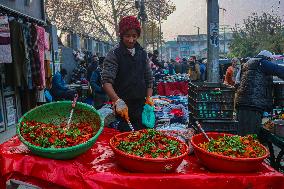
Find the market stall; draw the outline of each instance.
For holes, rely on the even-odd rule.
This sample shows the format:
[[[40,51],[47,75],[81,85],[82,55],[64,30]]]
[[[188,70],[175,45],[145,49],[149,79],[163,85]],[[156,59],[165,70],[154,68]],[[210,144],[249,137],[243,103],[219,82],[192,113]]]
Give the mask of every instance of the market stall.
[[[76,90],[80,98],[79,101],[80,101],[84,102],[85,100],[88,96],[89,87],[88,84],[70,84],[68,85],[67,85],[69,89],[74,90]]]
[[[278,109],[274,109],[270,120],[266,121],[260,130],[260,138],[263,143],[267,144],[268,147],[271,155],[270,154],[269,162],[270,160],[270,165],[277,170],[282,171],[283,173],[284,169],[283,161],[284,151],[284,108],[280,108]]]
[[[274,188],[284,188],[284,175],[262,161],[270,155],[263,145],[261,153],[252,153],[253,157],[236,160],[232,157],[228,158],[220,155],[212,154],[215,158],[208,156],[209,160],[204,162],[200,153],[203,149],[197,151],[194,138],[205,137],[201,134],[195,135],[195,131],[189,127],[190,117],[188,110],[188,96],[154,96],[153,101],[155,105],[154,109],[156,120],[155,126],[153,131],[163,133],[168,137],[173,137],[175,142],[165,143],[165,146],[155,145],[156,151],[152,148],[144,148],[153,142],[146,141],[145,145],[140,144],[144,150],[150,149],[151,153],[142,153],[143,156],[131,157],[133,146],[129,148],[126,144],[131,145],[129,136],[142,139],[141,135],[130,133],[120,138],[119,133],[115,128],[115,122],[109,125],[107,119],[112,113],[111,105],[107,105],[98,111],[101,117],[94,108],[83,103],[77,103],[73,120],[81,125],[89,121],[93,126],[94,132],[88,132],[95,135],[86,142],[85,135],[78,133],[76,129],[71,131],[64,126],[54,130],[47,129],[48,132],[59,131],[59,136],[64,138],[63,143],[47,135],[45,131],[38,135],[42,140],[36,140],[34,133],[44,125],[36,123],[28,124],[28,120],[58,123],[56,118],[69,116],[71,102],[55,102],[38,107],[20,120],[19,134],[0,146],[0,188],[4,188],[7,182],[20,181],[44,188],[107,188],[184,188],[188,187],[195,188],[257,188],[261,189]],[[147,173],[139,171],[129,171],[130,167],[122,166],[122,161],[131,166],[131,170],[138,170],[137,162],[130,164],[135,158],[140,161],[140,168],[149,167],[150,160],[164,163],[162,171]],[[174,166],[171,151],[163,152],[164,148],[172,150],[177,154],[173,159],[180,159],[175,170]],[[171,148],[177,143],[184,145],[184,150],[176,151],[179,147]],[[253,171],[246,172],[246,164],[254,167]],[[233,165],[237,162],[244,163],[242,168]],[[135,153],[140,154],[142,148],[136,147]],[[118,147],[121,143],[120,147],[130,151],[123,153]],[[225,168],[231,168],[231,172],[219,171]],[[76,142],[79,137],[83,139],[80,144]],[[105,126],[102,122],[93,121],[97,119],[105,121]],[[247,139],[238,140],[248,144]],[[204,142],[200,142],[202,146],[206,148]],[[211,163],[219,160],[219,164]],[[210,162],[214,169],[210,169]],[[37,147],[42,144],[44,148]],[[120,139],[120,143],[114,141]],[[230,166],[225,166],[228,162]],[[43,139],[47,138],[48,142]],[[137,144],[136,140],[132,141]]]
[[[267,144],[268,147],[271,155],[270,154],[269,162],[270,160],[270,165],[275,169],[280,171],[284,171],[284,166],[282,161],[284,154],[284,138],[271,132],[265,128],[261,128],[260,133],[260,138],[263,143]],[[275,147],[281,150],[277,153],[275,150]]]
[[[166,76],[165,76],[156,83],[157,87],[157,94],[162,96],[181,95],[187,95],[188,93],[188,79],[189,81],[188,75],[184,74],[176,74],[178,75]]]
[[[230,189],[251,188],[265,189],[270,188],[284,188],[284,176],[267,165],[263,163],[259,171],[254,173],[243,173],[239,174],[233,173],[218,173],[210,172],[204,167],[200,163],[194,155],[187,156],[174,173],[146,174],[129,172],[117,166],[115,157],[109,145],[109,140],[117,131],[107,128],[105,128],[95,145],[85,153],[78,157],[72,160],[52,160],[33,155],[19,140],[16,136],[0,146],[0,179],[1,183],[0,188],[5,188],[6,181],[10,179],[16,179],[45,188],[82,188],[86,189],[91,188],[149,188],[186,188],[190,186],[190,188],[232,188]]]

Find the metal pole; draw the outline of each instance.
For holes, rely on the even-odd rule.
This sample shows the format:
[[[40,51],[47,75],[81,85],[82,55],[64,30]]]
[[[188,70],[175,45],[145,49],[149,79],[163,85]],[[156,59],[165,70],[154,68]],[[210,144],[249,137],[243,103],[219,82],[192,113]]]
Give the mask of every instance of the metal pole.
[[[201,56],[200,42],[200,27],[196,26],[193,27],[196,27],[198,30],[198,46],[199,56]]]
[[[225,12],[228,11],[224,8],[219,7],[221,8],[218,9],[222,10],[223,20],[223,26],[225,27],[221,28],[225,31],[223,31],[224,35],[224,40],[223,38],[224,46],[223,55],[225,58],[225,53],[226,53],[225,49],[226,45],[225,42],[226,44],[225,34],[226,30],[225,32],[227,25],[225,25]]]
[[[198,27],[198,49],[199,49],[199,56],[201,56],[201,48],[200,48],[200,27]],[[201,57],[200,58],[201,58]]]
[[[147,49],[147,44],[146,37],[147,39],[146,26],[146,16],[147,18],[145,7],[145,0],[141,0],[140,12],[142,24],[143,38],[143,45],[142,43],[143,48]]]
[[[143,48],[145,48],[146,50],[147,46],[146,36],[146,32],[145,29],[146,31],[146,26],[145,21],[142,20],[142,24],[143,38]]]
[[[209,82],[219,82],[220,78],[219,73],[219,9],[218,0],[207,0],[207,38],[208,50],[207,54],[208,62],[208,68],[207,77]]]
[[[154,23],[153,20],[151,25],[152,27],[151,26],[152,32],[152,48],[153,52],[155,49],[154,36]]]
[[[160,42],[160,58],[162,61],[162,37],[161,22],[161,13],[160,4],[159,7],[159,38],[160,36],[159,40],[160,38],[159,44]]]
[[[225,32],[226,28],[224,26],[224,40],[223,38],[224,46],[224,56],[225,58],[226,48],[226,39],[225,36],[226,38],[225,34],[226,30]]]

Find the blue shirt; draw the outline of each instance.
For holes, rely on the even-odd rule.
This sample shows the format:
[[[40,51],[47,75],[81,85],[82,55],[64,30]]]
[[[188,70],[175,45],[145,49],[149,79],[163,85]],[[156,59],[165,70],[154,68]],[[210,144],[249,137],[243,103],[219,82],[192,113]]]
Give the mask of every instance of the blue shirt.
[[[92,74],[90,80],[90,84],[92,88],[93,91],[94,89],[94,92],[102,93],[104,92],[102,88],[101,79],[100,73],[101,71],[98,67]]]
[[[60,90],[67,91],[68,89],[68,87],[67,87],[65,82],[60,72],[55,72],[57,73],[53,76],[52,81],[52,86],[53,90]]]
[[[205,73],[206,69],[206,65],[204,63],[200,63],[199,66],[200,66],[200,70],[201,74]]]

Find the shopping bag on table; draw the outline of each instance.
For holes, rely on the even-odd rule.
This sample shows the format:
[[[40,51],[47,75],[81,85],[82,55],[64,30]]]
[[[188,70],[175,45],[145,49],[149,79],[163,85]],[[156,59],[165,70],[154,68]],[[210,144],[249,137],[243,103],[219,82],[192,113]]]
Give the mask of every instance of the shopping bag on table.
[[[142,124],[149,128],[153,128],[155,124],[155,120],[154,107],[147,104],[144,107],[144,109],[142,113]]]

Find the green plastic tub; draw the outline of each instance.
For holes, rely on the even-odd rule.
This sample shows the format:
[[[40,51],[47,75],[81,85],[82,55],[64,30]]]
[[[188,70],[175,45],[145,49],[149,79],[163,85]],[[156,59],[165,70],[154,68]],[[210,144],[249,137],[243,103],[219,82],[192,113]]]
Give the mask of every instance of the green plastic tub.
[[[62,122],[67,122],[70,113],[72,101],[61,101],[59,102],[54,102],[42,105],[31,110],[21,117],[17,126],[17,133],[20,139],[29,149],[33,153],[39,156],[47,158],[56,159],[71,159],[76,157],[85,152],[92,147],[101,133],[104,125],[100,115],[95,108],[87,104],[82,103],[78,102],[74,110],[72,121],[73,123],[82,122],[90,122],[97,132],[91,139],[84,143],[75,146],[63,148],[45,148],[33,145],[27,141],[21,136],[20,131],[21,123],[24,121],[32,120],[45,123],[50,123],[58,125]]]

